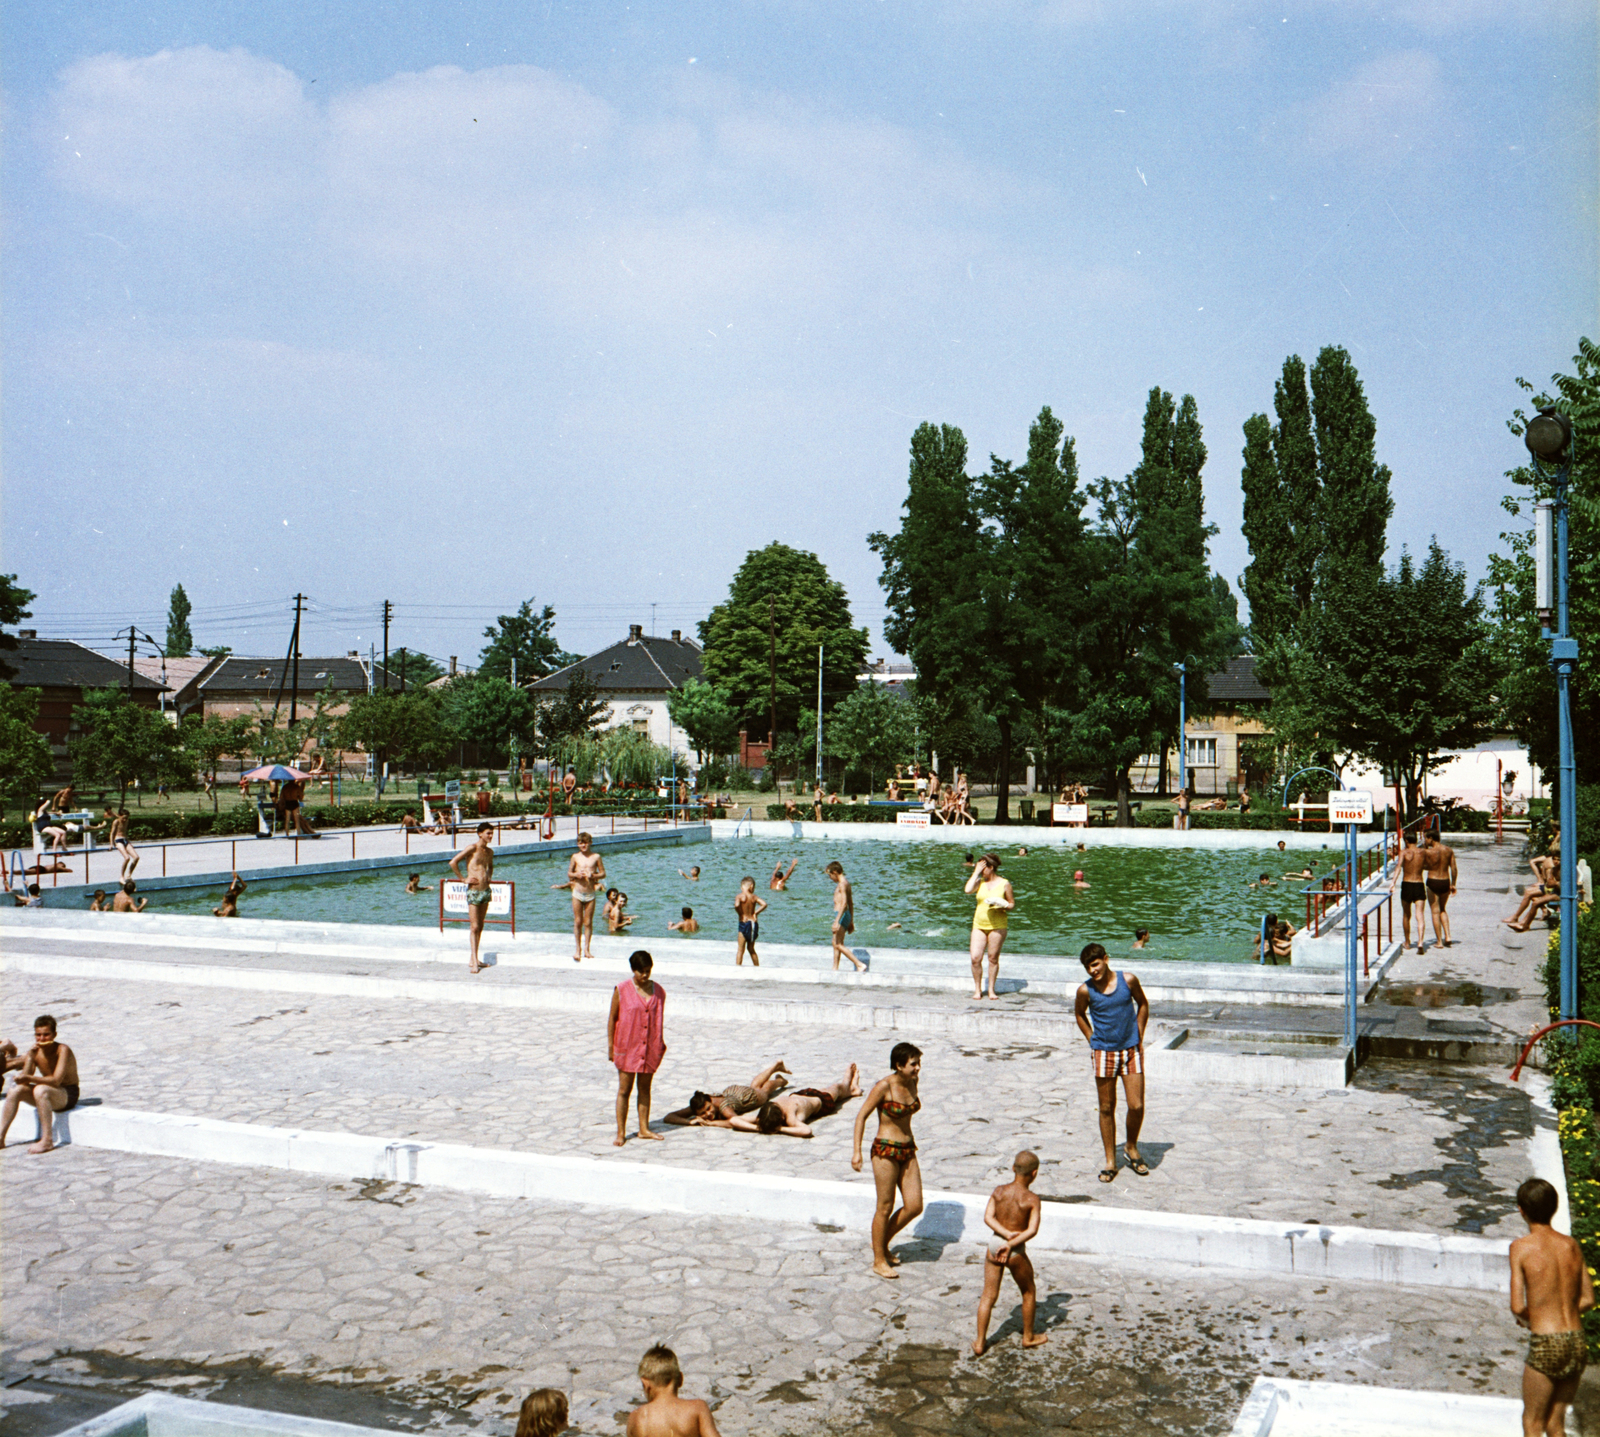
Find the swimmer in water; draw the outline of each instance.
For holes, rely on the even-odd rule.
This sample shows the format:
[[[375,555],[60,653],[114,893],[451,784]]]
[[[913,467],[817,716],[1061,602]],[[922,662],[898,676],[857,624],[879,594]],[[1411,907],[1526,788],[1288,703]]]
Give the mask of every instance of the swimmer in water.
[[[1148,945],[1151,931],[1146,928],[1136,928],[1134,936],[1134,940],[1131,946],[1135,950],[1144,950]]]
[[[776,891],[786,891],[787,883],[797,868],[799,861],[793,859],[786,872],[780,859],[775,865],[773,872],[769,880],[769,890]]]
[[[1074,876],[1073,887],[1079,889],[1088,889],[1091,885],[1084,880],[1084,871],[1080,869],[1074,872]]]

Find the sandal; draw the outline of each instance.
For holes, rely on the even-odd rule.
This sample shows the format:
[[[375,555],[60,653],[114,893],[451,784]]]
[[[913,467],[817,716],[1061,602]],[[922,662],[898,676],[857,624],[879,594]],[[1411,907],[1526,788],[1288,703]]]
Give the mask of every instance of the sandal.
[[[1115,1180],[1117,1173],[1115,1166],[1100,1170],[1099,1177],[1099,1182],[1108,1184]]]
[[[1141,1157],[1130,1155],[1124,1148],[1124,1157],[1129,1168],[1138,1176],[1142,1177],[1150,1175],[1150,1170]]]

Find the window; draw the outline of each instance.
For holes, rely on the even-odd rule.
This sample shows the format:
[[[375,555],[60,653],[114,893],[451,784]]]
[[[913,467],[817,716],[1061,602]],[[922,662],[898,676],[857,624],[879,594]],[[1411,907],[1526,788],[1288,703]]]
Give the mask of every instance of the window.
[[[648,718],[636,718],[632,720],[632,726],[635,731],[642,734],[648,734],[649,728],[649,722]]]
[[[1187,743],[1186,763],[1190,767],[1217,767],[1217,739],[1213,738],[1188,738]]]

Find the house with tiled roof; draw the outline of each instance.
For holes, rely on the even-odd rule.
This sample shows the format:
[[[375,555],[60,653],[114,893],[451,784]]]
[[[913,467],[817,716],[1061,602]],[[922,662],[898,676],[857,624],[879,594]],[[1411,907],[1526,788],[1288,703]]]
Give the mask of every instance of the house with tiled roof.
[[[138,706],[159,709],[166,686],[128,666],[73,641],[40,639],[34,630],[20,630],[16,649],[4,652],[5,661],[16,672],[8,681],[13,687],[39,689],[41,697],[35,728],[47,738],[59,765],[67,763],[67,743],[73,710],[82,704],[85,689],[117,688],[126,691]]]
[[[224,660],[219,656],[198,655],[189,657],[135,657],[134,664],[136,672],[160,683],[168,690],[162,706],[177,714],[180,719],[193,712],[197,712],[202,702],[199,691],[200,682],[212,673]]]
[[[1205,703],[1193,705],[1185,718],[1186,759],[1190,788],[1196,795],[1236,797],[1241,785],[1254,790],[1270,784],[1274,769],[1269,744],[1254,744],[1271,733],[1264,717],[1272,696],[1256,675],[1256,656],[1246,653],[1227,661],[1220,669],[1207,677]],[[1129,773],[1134,788],[1148,792],[1157,790],[1162,756],[1146,755]],[[1176,752],[1165,754],[1168,791],[1177,790],[1179,765]]]
[[[198,683],[199,703],[205,717],[253,716],[277,708],[279,725],[287,725],[292,706],[301,720],[311,716],[325,691],[331,698],[323,714],[334,718],[347,711],[350,698],[384,684],[382,665],[369,665],[355,650],[339,657],[300,655],[297,668],[283,657],[263,658],[228,656]],[[390,686],[399,689],[399,676],[390,675]],[[320,742],[313,734],[307,743]]]
[[[668,698],[687,681],[702,677],[700,646],[674,629],[668,637],[645,636],[641,625],[631,625],[627,638],[561,669],[528,686],[535,696],[563,692],[579,670],[587,673],[612,711],[608,726],[626,726],[646,735],[655,743],[692,753],[687,733],[672,723],[668,709]]]

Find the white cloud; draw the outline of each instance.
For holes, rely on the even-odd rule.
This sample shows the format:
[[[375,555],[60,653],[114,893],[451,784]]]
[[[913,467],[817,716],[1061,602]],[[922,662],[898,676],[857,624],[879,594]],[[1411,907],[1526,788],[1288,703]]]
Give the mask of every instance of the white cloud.
[[[305,158],[320,143],[321,123],[316,109],[305,100],[299,80],[285,68],[237,49],[227,52],[199,47],[133,59],[104,54],[73,65],[62,74],[46,139],[61,183],[78,193],[148,213],[165,213],[191,221],[204,217],[225,224],[247,220],[294,202],[305,191]]]
[[[1413,148],[1433,134],[1445,108],[1446,97],[1438,58],[1429,52],[1414,50],[1379,56],[1305,106],[1305,139],[1314,152],[1332,154],[1348,151],[1379,152]]]

